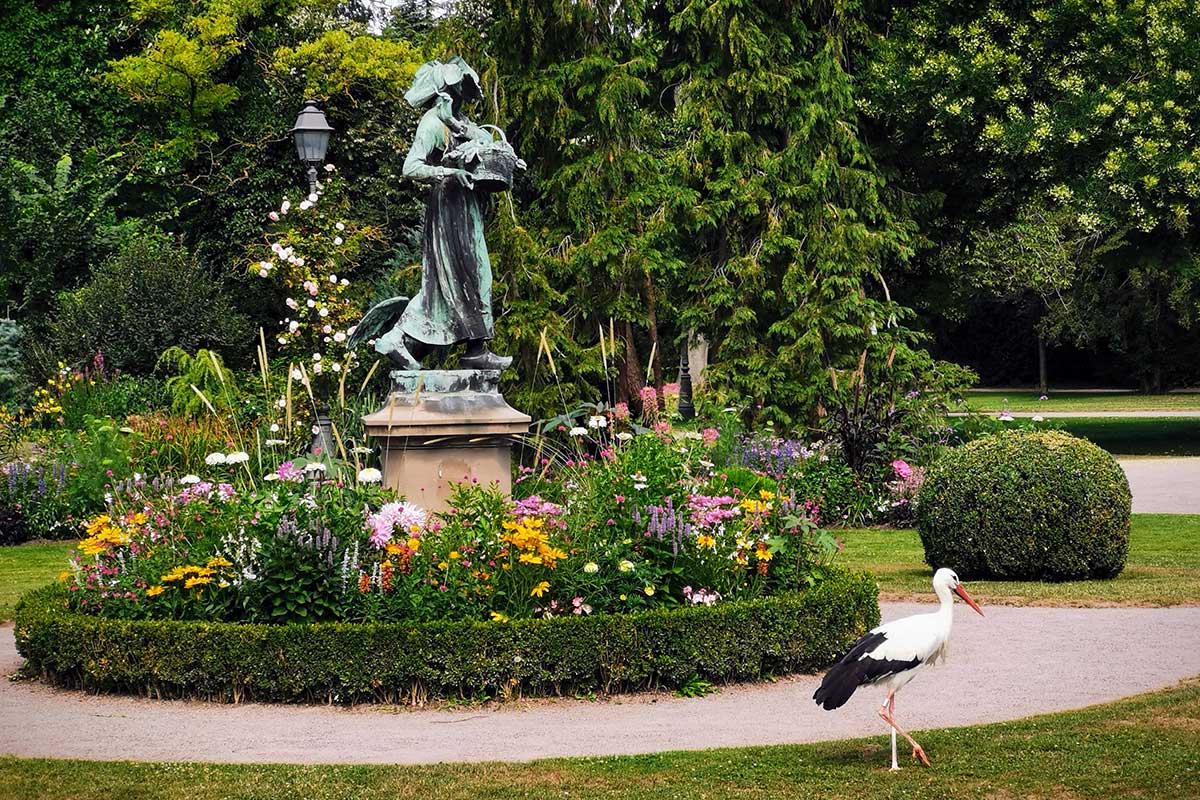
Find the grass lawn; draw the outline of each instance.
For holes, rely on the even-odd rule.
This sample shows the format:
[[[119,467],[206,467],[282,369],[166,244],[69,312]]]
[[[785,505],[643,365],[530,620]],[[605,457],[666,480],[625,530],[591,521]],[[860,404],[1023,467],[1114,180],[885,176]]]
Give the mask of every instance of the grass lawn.
[[[1200,410],[1200,393],[1177,393],[1154,395],[1145,395],[1131,392],[1127,393],[1094,392],[1060,393],[1049,392],[1047,401],[1039,400],[1040,395],[1037,391],[975,392],[968,393],[967,404],[971,409],[979,411],[999,411],[1006,407],[1011,411],[1020,412],[1071,411],[1121,411]]]
[[[30,590],[50,583],[66,566],[68,553],[76,542],[35,542],[9,547],[0,547],[0,621],[10,620],[13,616],[17,601],[21,595]]]
[[[968,589],[981,603],[1096,606],[1101,605],[1163,605],[1200,603],[1200,515],[1134,514],[1132,520],[1131,544],[1127,566],[1120,576],[1113,580],[1054,583],[999,581],[969,581]],[[923,562],[923,549],[915,530],[870,529],[837,532],[845,546],[838,563],[869,571],[877,577],[883,599],[929,599],[932,570]]]
[[[819,744],[678,752],[642,756],[546,760],[523,764],[438,765],[422,767],[368,766],[279,766],[26,760],[0,756],[0,795],[10,800],[122,800],[306,798],[310,800],[424,798],[734,798],[879,798],[1046,798],[1179,798],[1200,796],[1200,762],[1196,758],[1200,715],[1200,681],[1191,681],[1171,689],[1089,709],[991,725],[919,733],[918,738],[934,762],[931,768],[914,767],[903,751],[904,770],[889,773],[886,736]]]

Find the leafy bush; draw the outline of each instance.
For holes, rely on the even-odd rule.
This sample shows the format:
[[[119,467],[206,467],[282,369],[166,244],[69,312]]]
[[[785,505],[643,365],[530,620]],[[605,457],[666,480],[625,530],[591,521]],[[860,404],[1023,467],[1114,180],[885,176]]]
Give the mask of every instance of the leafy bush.
[[[174,345],[190,351],[205,348],[228,351],[242,348],[250,339],[248,321],[236,312],[216,281],[181,245],[161,234],[143,234],[127,242],[119,252],[95,268],[88,283],[72,293],[60,295],[49,333],[51,349],[69,363],[80,363],[103,351],[112,369],[146,375],[153,370],[161,352]]]
[[[0,405],[8,404],[15,400],[23,383],[21,372],[22,360],[20,346],[22,335],[22,329],[14,319],[0,317]]]
[[[1057,431],[1011,432],[984,437],[949,452],[928,469],[918,497],[917,522],[928,565],[953,567],[961,576],[1040,580],[1062,580],[1115,577],[1125,566],[1130,526],[1131,494],[1125,474],[1112,456],[1090,443]]]
[[[829,570],[825,578],[806,590],[770,598],[625,614],[557,617],[506,622],[439,621],[422,623],[374,624],[325,623],[276,625],[109,619],[70,611],[65,589],[56,585],[26,595],[17,607],[15,630],[18,650],[29,662],[29,668],[57,684],[73,687],[221,700],[420,703],[432,698],[455,696],[549,694],[679,687],[695,681],[753,680],[789,672],[817,670],[839,656],[853,640],[878,622],[877,587],[868,574]]]

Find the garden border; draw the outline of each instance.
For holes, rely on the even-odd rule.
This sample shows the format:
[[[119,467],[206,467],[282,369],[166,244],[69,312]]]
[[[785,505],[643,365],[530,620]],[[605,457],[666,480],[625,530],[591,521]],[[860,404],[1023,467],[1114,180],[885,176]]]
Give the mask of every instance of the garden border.
[[[131,692],[159,698],[192,698],[228,702],[255,701],[419,704],[438,697],[557,695],[601,691],[605,693],[680,686],[695,676],[712,681],[754,680],[791,672],[812,671],[831,663],[857,637],[879,622],[878,587],[869,574],[835,569],[811,588],[774,597],[640,613],[493,622],[255,624],[105,619],[68,610],[66,589],[56,585],[29,592],[18,604],[14,629],[18,650],[28,661],[27,670],[58,686],[104,691]]]

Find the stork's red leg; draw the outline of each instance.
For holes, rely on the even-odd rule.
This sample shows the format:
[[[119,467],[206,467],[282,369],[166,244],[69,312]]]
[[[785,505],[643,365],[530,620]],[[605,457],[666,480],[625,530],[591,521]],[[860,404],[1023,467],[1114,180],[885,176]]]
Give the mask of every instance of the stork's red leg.
[[[889,696],[888,703],[880,709],[879,713],[880,717],[909,742],[913,746],[912,756],[917,759],[925,766],[930,766],[930,762],[923,749],[915,740],[896,723],[894,716],[894,694]]]

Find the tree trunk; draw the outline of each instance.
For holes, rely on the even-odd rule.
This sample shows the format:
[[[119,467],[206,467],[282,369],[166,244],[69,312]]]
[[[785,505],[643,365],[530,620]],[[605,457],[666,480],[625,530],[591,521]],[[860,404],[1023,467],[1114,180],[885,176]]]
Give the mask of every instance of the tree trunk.
[[[656,305],[653,286],[649,275],[647,271],[644,275],[644,293],[648,311],[648,319],[649,333],[653,354],[651,368],[653,376],[653,382],[656,387],[661,387],[663,383],[662,358],[661,346],[659,340],[657,324]]]
[[[1039,334],[1037,343],[1038,355],[1038,385],[1040,393],[1044,395],[1048,393],[1048,380],[1046,358],[1046,345],[1044,337]]]
[[[617,392],[619,402],[624,402],[633,406],[638,401],[640,391],[644,384],[634,340],[633,328],[630,322],[623,321],[619,328],[622,345],[622,351],[620,359]]]

